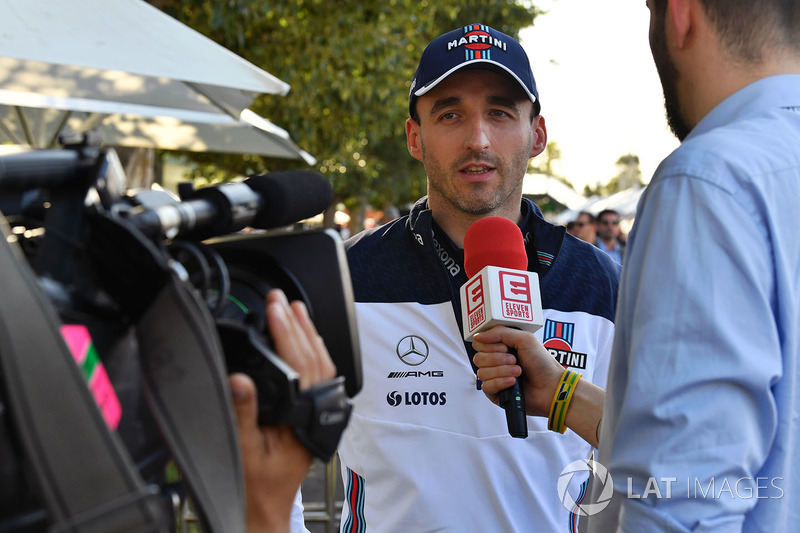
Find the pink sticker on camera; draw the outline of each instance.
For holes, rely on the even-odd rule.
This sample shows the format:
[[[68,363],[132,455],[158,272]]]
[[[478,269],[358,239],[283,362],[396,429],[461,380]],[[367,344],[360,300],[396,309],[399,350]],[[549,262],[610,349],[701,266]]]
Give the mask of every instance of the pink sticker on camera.
[[[98,354],[87,328],[82,325],[61,325],[61,333],[82,373],[87,381],[90,390],[109,428],[115,431],[118,426],[121,416],[121,406],[117,396]]]

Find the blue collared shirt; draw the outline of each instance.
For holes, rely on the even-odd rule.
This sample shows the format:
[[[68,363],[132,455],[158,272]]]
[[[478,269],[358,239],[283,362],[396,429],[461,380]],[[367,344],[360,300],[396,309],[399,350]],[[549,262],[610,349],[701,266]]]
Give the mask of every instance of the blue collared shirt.
[[[639,203],[637,219],[629,238],[620,290],[613,351],[598,462],[608,467],[615,487],[614,505],[590,518],[591,531],[663,532],[668,531],[795,531],[800,523],[800,243],[800,75],[782,75],[762,79],[738,91],[713,109],[658,169]]]
[[[615,241],[613,246],[611,248],[607,247],[603,241],[598,237],[595,242],[596,247],[608,254],[616,263],[622,265],[624,248],[619,242]]]

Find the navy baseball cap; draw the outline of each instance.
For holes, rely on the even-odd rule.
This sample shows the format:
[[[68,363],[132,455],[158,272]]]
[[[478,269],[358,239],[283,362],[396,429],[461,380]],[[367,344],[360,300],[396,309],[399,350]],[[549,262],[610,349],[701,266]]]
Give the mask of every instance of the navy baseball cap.
[[[416,98],[428,92],[443,80],[456,71],[467,68],[475,68],[491,70],[505,75],[517,81],[529,98],[538,107],[538,93],[528,57],[521,45],[513,38],[488,26],[480,24],[471,24],[444,34],[436,38],[425,48],[412,82],[409,97],[409,112],[413,117]]]

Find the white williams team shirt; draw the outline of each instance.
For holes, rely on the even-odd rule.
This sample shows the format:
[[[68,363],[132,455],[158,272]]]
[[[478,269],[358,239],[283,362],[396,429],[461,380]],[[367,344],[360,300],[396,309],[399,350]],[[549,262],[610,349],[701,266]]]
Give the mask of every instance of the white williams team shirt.
[[[354,411],[339,448],[345,492],[341,531],[366,532],[575,531],[578,524],[574,509],[585,488],[585,473],[569,484],[566,495],[558,493],[558,480],[565,466],[588,457],[592,447],[571,431],[561,434],[546,430],[545,418],[528,417],[529,436],[525,440],[509,437],[503,410],[487,399],[479,389],[469,350],[462,339],[453,288],[462,282],[450,283],[454,274],[466,281],[458,258],[453,258],[432,238],[430,213],[422,200],[410,216],[348,241],[363,366],[363,388],[354,400]],[[536,335],[559,361],[583,373],[584,378],[604,386],[614,329],[612,320],[619,268],[602,252],[538,218],[534,204],[525,204],[530,213],[522,232],[527,234],[529,257],[540,277],[545,325]]]

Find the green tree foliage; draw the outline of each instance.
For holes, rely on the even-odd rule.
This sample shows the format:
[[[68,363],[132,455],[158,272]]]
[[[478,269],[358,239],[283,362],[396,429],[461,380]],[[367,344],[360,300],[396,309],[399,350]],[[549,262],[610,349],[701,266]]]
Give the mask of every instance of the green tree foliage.
[[[555,168],[561,158],[561,150],[557,143],[553,141],[549,141],[544,151],[536,157],[530,160],[528,164],[527,174],[533,174],[535,179],[551,179],[562,183],[574,191],[575,189],[574,185],[566,178],[556,172]],[[548,214],[555,214],[564,208],[561,204],[551,198],[547,193],[543,195],[531,197],[543,213]],[[536,175],[544,175],[550,178],[545,178]]]
[[[150,0],[153,5],[293,86],[287,97],[263,95],[250,108],[289,131],[294,141],[318,159],[317,169],[330,179],[338,199],[352,209],[366,203],[376,206],[405,204],[425,193],[425,176],[421,165],[408,155],[405,138],[408,92],[418,59],[428,41],[443,32],[473,22],[482,22],[517,38],[519,30],[532,24],[539,11],[527,0],[388,0],[374,1],[354,0]],[[197,172],[211,178],[288,168],[308,168],[304,163],[251,156],[187,154],[192,160],[204,163]]]
[[[594,195],[606,196],[635,187],[640,187],[644,185],[640,168],[640,161],[638,156],[634,154],[627,154],[622,156],[617,160],[616,165],[619,171],[617,175],[604,185],[600,185],[593,189],[587,185],[584,191],[584,195],[588,197]]]
[[[561,157],[561,152],[556,142],[550,141],[547,145],[544,152],[537,157],[529,161],[527,173],[540,173],[555,177],[560,177],[555,174],[554,165]]]
[[[530,160],[528,166],[527,173],[538,173],[547,175],[551,177],[573,189],[574,185],[567,178],[555,172],[555,165],[561,160],[561,150],[556,141],[548,141],[545,151],[535,158]]]

